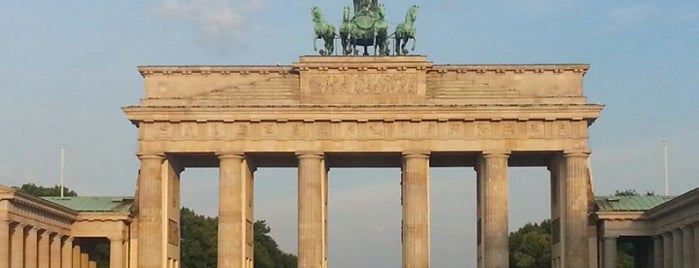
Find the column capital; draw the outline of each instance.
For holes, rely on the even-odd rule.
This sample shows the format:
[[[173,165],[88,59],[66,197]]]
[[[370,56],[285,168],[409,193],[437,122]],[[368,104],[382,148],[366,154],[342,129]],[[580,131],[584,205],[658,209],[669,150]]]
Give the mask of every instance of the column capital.
[[[427,151],[404,151],[406,152],[402,152],[403,159],[404,158],[417,158],[426,159],[430,157],[431,152]]]
[[[111,242],[124,242],[125,240],[125,238],[121,237],[108,237],[108,240]]]
[[[243,159],[245,158],[245,154],[241,152],[217,152],[216,155],[219,159]]]
[[[511,151],[507,150],[485,150],[481,152],[482,157],[487,159],[490,158],[509,158]]]
[[[308,151],[310,152],[296,152],[296,154],[295,154],[298,159],[305,159],[309,158],[316,159],[320,159],[324,158],[324,153],[322,152],[312,152]]]
[[[140,160],[151,159],[164,160],[165,156],[164,153],[160,152],[139,152],[135,154]]]
[[[70,236],[63,236],[63,241],[67,243],[72,243],[74,241],[74,237]]]
[[[578,150],[565,150],[563,151],[563,155],[567,158],[576,157],[580,157],[587,158],[592,153],[588,150],[584,149],[580,149]]]

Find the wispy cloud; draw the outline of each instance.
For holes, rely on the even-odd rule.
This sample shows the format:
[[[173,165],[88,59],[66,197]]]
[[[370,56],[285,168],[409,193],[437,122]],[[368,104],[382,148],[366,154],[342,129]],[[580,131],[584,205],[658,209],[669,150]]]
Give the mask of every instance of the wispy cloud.
[[[245,38],[246,32],[254,23],[252,21],[255,16],[261,9],[262,5],[260,0],[237,0],[233,1],[215,0],[161,0],[158,10],[159,14],[166,18],[181,20],[188,23],[191,23],[204,41],[217,43],[234,41],[239,42]]]

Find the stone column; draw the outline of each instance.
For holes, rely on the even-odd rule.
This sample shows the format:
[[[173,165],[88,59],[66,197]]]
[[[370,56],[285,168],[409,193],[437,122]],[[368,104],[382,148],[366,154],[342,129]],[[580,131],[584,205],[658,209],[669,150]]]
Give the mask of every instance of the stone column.
[[[680,229],[674,229],[672,232],[672,243],[673,241],[672,248],[673,248],[672,253],[672,258],[673,268],[682,268],[683,266],[683,252],[682,248],[683,244],[682,239],[683,241],[682,232]]]
[[[602,268],[616,268],[617,266],[617,237],[604,237],[604,244],[603,248],[604,252],[604,267]]]
[[[479,234],[479,253],[482,254],[481,259],[481,267],[494,268],[505,268],[509,267],[508,234],[508,162],[509,152],[484,152],[482,156],[478,159],[477,169],[479,181],[478,186],[479,205],[480,210],[479,221],[477,225]]]
[[[10,266],[13,268],[24,268],[24,261],[25,239],[25,225],[20,223],[16,223],[11,234],[11,246],[10,244],[11,252],[11,261]]]
[[[662,234],[663,238],[663,268],[672,268],[673,260],[673,240],[672,233],[668,232]]]
[[[243,166],[244,155],[239,153],[218,154],[220,163],[219,166],[220,175],[219,182],[219,211],[218,234],[218,268],[244,268],[246,238],[245,233],[245,182]]]
[[[653,236],[653,267],[660,268],[662,267],[663,263],[663,239],[661,235],[655,235],[657,236]]]
[[[584,268],[588,267],[588,236],[587,232],[588,222],[588,194],[589,186],[588,182],[589,176],[587,167],[589,152],[585,151],[564,151],[565,163],[565,177],[563,178],[564,188],[564,195],[562,205],[564,211],[566,212],[561,219],[562,231],[564,242],[563,250],[564,260],[563,266],[569,268]]]
[[[37,254],[38,252],[38,239],[37,235],[38,229],[35,227],[30,227],[26,229],[25,242],[25,253],[24,257],[25,264],[25,268],[37,268],[38,266],[37,260],[38,260]]]
[[[322,166],[323,154],[317,153],[297,153],[298,163],[298,268],[322,268],[324,263],[323,256],[324,249],[323,230],[324,223],[323,214],[323,204],[322,173],[324,169]]]
[[[49,256],[49,267],[52,268],[61,268],[61,237],[58,233],[54,233],[50,235]]]
[[[427,268],[430,264],[430,232],[429,193],[429,153],[403,153],[402,176],[402,242],[403,268]]]
[[[138,181],[138,243],[138,268],[160,268],[165,267],[164,258],[164,233],[165,228],[163,220],[163,215],[162,184],[162,166],[164,159],[164,155],[160,154],[138,154],[141,163]]]
[[[683,258],[684,268],[695,268],[694,259],[695,252],[694,245],[694,239],[696,239],[696,235],[692,226],[684,226],[681,228],[682,232],[682,238],[683,246],[682,244],[683,252]]]
[[[89,264],[90,263],[89,254],[84,252],[80,254],[80,264],[81,268],[88,268],[90,267]]]
[[[10,222],[7,220],[0,220],[0,268],[9,268],[10,266]]]
[[[61,268],[72,268],[73,260],[72,256],[73,244],[73,238],[71,237],[66,237],[63,241],[63,243],[61,247]]]
[[[699,266],[699,222],[696,222],[694,226],[693,225],[694,231],[693,230],[694,236],[694,242],[692,246],[694,254],[694,264],[697,266]]]
[[[50,233],[46,230],[41,230],[38,234],[38,267],[41,268],[49,268],[50,255],[49,248],[49,235]]]
[[[110,262],[110,268],[123,268],[125,267],[123,262],[124,258],[124,254],[123,243],[124,239],[122,238],[109,238],[110,244],[110,254],[109,258]]]
[[[78,243],[77,245],[75,239],[74,241],[72,251],[72,257],[71,255],[73,266],[71,267],[76,268],[88,268],[86,267],[82,267],[81,264],[82,264],[81,259],[81,247]]]

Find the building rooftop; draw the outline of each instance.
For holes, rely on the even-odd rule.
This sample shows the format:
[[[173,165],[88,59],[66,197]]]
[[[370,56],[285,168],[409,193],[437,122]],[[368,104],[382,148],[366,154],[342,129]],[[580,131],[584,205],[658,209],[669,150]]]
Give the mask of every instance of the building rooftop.
[[[127,197],[123,196],[119,197],[101,197],[42,197],[40,198],[79,212],[119,212],[128,213],[133,205],[134,199],[133,197]]]
[[[595,199],[595,204],[598,212],[629,212],[636,211],[640,212],[647,211],[674,198],[673,196],[597,196]]]

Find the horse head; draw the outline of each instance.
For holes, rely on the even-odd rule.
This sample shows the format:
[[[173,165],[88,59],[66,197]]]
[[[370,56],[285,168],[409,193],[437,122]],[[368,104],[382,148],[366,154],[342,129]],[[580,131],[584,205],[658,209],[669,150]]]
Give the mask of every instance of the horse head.
[[[350,21],[350,17],[351,13],[350,8],[349,6],[345,6],[343,9],[343,22],[348,22]]]
[[[319,8],[317,7],[313,7],[311,10],[313,21],[314,22],[322,22],[322,14]]]
[[[412,5],[409,9],[406,16],[406,21],[410,21],[414,22],[417,18],[417,12],[419,8],[417,5]]]

